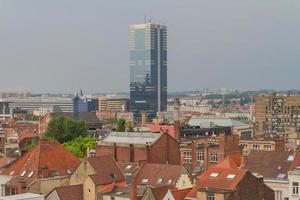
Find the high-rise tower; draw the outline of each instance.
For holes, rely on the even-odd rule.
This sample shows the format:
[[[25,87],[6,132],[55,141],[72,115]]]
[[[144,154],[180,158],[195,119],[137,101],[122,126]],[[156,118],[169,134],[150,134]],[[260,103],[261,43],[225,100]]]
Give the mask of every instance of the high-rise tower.
[[[167,106],[167,27],[163,25],[148,23],[143,24],[138,24],[129,26],[130,32],[130,108],[132,112],[134,112],[135,119],[140,119],[141,115],[141,112],[145,112],[150,119],[155,117],[157,112],[165,111]]]

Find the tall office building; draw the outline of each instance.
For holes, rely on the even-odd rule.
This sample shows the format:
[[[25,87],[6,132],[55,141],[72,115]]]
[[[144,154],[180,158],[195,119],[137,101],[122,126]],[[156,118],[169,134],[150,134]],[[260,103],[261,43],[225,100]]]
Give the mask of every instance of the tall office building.
[[[165,111],[167,107],[167,27],[163,25],[148,23],[143,24],[137,24],[129,26],[130,32],[130,109],[134,114],[135,120],[140,120],[142,111],[146,113],[150,119],[155,117],[157,112]]]

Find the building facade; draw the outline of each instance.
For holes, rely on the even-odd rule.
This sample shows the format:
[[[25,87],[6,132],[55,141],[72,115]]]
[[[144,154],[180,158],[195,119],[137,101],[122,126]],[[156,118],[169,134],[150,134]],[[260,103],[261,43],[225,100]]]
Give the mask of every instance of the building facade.
[[[296,128],[296,130],[300,130],[300,95],[288,96],[281,95],[274,93],[271,94],[263,95],[256,97],[255,109],[254,113],[255,119],[255,125],[256,134],[260,134],[269,133],[279,132],[283,133],[291,127]]]
[[[149,118],[154,118],[157,112],[164,111],[167,109],[167,27],[163,25],[148,23],[143,24],[137,24],[129,26],[130,32],[130,108],[133,113],[134,112],[135,119],[140,119],[141,112],[146,112]]]

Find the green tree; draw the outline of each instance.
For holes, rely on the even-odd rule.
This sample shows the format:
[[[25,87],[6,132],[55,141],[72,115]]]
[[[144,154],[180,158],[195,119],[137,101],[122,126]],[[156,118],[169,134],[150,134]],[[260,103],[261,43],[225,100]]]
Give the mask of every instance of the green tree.
[[[131,123],[128,123],[127,130],[127,132],[134,132],[134,131],[133,127]]]
[[[81,136],[83,137],[87,136],[87,129],[84,122],[82,121],[76,121],[68,118],[62,117],[57,117],[59,118],[54,118],[50,121],[48,125],[48,129],[46,133],[46,137],[50,139],[55,139],[59,141],[60,143],[64,143],[72,140],[76,138]]]
[[[68,150],[74,155],[81,158],[85,157],[87,153],[87,148],[95,148],[96,144],[96,139],[91,137],[79,137],[75,139],[66,143],[64,143],[64,147]]]
[[[117,127],[116,131],[119,132],[124,132],[126,129],[126,120],[124,119],[118,119],[117,123]]]

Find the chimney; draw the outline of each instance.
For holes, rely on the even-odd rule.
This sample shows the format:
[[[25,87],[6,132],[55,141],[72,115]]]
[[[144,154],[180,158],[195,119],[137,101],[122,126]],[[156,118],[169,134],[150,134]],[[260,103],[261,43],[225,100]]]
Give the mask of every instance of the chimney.
[[[131,180],[130,191],[130,200],[137,200],[137,175],[133,175]]]
[[[181,127],[180,122],[178,119],[176,122],[175,120],[174,131],[174,136],[177,141],[180,142],[181,136]]]
[[[113,152],[113,156],[114,158],[117,162],[117,147],[115,142],[113,145],[114,154]]]
[[[134,149],[135,151],[134,146],[133,144],[130,144],[130,162],[134,162],[135,158],[134,160]]]

